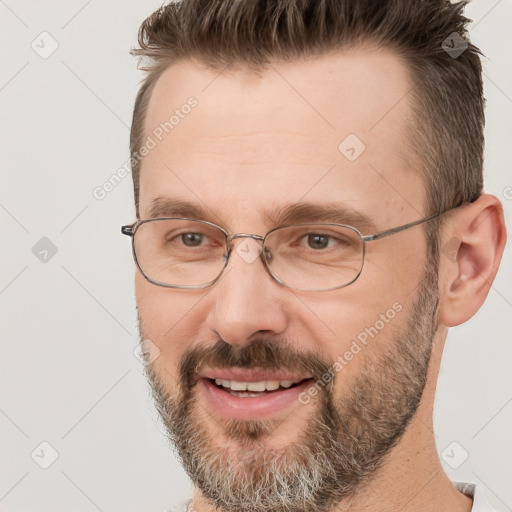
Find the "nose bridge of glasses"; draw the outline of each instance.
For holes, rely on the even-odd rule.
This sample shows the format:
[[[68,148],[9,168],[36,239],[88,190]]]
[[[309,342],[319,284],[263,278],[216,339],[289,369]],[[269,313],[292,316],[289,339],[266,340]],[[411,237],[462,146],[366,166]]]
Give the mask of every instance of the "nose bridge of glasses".
[[[233,240],[240,238],[251,238],[251,239],[263,242],[264,241],[264,237],[259,235],[243,233],[236,233],[234,234],[228,235],[227,240],[228,245],[230,245],[231,244]]]
[[[227,236],[227,251],[224,256],[227,261],[234,250],[246,263],[252,263],[263,254],[263,246],[265,239],[263,236],[245,233],[238,233]],[[247,240],[242,240],[235,248],[232,242],[236,239],[249,239]]]

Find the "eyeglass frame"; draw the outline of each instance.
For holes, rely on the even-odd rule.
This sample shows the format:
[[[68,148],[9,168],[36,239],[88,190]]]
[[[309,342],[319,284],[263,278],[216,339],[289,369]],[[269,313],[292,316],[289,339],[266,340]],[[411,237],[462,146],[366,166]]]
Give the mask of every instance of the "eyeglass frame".
[[[330,291],[346,287],[355,282],[361,274],[364,266],[366,250],[366,243],[396,234],[439,217],[469,203],[465,202],[457,206],[418,220],[371,235],[363,235],[355,226],[333,223],[304,223],[279,226],[272,229],[263,236],[245,233],[238,233],[230,234],[222,227],[208,221],[184,217],[158,217],[147,219],[140,219],[130,225],[121,226],[121,233],[132,238],[132,252],[135,263],[146,280],[155,285],[168,288],[185,289],[203,289],[211,286],[219,280],[227,266],[233,249],[232,241],[239,238],[250,238],[262,242],[262,253],[258,256],[263,262],[266,270],[275,281],[282,286],[293,290],[313,292]],[[348,228],[354,231],[360,238],[362,243],[361,268],[354,278],[347,283],[335,287],[324,289],[307,289],[295,288],[288,285],[272,272],[264,255],[265,241],[270,234],[283,228],[298,227],[307,225],[324,226],[334,226]],[[224,264],[217,277],[208,283],[201,285],[170,285],[150,278],[143,270],[138,260],[135,248],[135,233],[140,226],[146,223],[165,220],[181,220],[198,222],[218,229],[225,235],[226,243],[226,252],[223,256]]]

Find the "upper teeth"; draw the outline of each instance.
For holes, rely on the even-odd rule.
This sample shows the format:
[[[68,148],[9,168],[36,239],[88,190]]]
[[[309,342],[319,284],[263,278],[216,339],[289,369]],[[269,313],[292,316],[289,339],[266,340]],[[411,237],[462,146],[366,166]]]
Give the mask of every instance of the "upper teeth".
[[[289,388],[295,381],[283,380],[279,381],[275,380],[255,382],[244,382],[232,381],[220,379],[215,379],[216,384],[232,390],[239,391],[246,391],[244,390],[259,392],[267,390],[268,391],[276,390],[281,386],[285,388]]]

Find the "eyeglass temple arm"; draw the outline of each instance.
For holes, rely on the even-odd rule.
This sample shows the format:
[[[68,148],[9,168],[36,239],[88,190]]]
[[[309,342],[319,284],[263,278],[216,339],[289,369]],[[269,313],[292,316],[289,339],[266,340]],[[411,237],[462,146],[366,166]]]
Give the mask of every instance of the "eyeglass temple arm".
[[[397,227],[387,230],[383,232],[371,235],[362,236],[362,240],[366,242],[375,240],[389,236],[400,232],[408,229],[415,226],[427,222],[447,212],[441,212],[436,214],[435,214],[426,218],[422,219]]]

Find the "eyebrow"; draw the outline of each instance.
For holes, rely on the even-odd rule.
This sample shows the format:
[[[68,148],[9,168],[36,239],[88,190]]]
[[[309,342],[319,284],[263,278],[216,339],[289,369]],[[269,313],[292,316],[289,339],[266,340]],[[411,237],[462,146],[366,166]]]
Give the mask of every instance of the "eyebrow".
[[[278,225],[318,222],[332,223],[349,225],[355,227],[362,232],[374,232],[376,227],[373,221],[365,214],[349,207],[345,203],[332,202],[328,202],[321,204],[305,202],[300,202],[276,208],[265,213],[265,217],[271,224]]]
[[[351,208],[344,203],[331,201],[322,204],[307,202],[300,202],[272,208],[263,212],[265,220],[273,227],[311,222],[345,224],[355,227],[363,234],[376,232],[376,225],[367,215]],[[151,204],[149,211],[149,218],[168,217],[184,217],[218,223],[219,217],[211,210],[203,206],[178,199],[158,197]]]

